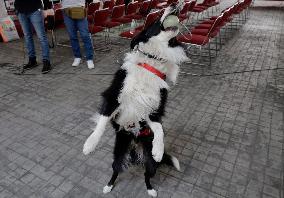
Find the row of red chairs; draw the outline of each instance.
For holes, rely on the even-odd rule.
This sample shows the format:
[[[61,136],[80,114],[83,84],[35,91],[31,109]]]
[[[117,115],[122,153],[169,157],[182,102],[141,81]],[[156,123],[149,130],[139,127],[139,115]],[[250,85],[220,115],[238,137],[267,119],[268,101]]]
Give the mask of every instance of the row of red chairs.
[[[145,19],[144,24],[134,30],[129,30],[119,35],[125,38],[131,38],[138,33],[136,30],[140,30],[145,24],[147,19],[146,17],[150,10],[159,8],[159,0],[147,0],[143,1],[139,0],[140,1],[130,2],[126,8],[122,2],[123,1],[117,1],[117,3],[114,7],[114,1],[105,1],[103,5],[104,9],[100,9],[100,2],[88,4],[88,14],[89,30],[91,34],[95,34],[99,32],[105,31],[106,38],[109,38],[108,29],[116,27],[128,23],[132,22],[132,20],[140,20]],[[189,19],[189,13],[193,12],[196,4],[196,0],[186,2],[184,7],[181,11],[179,17],[182,22],[186,19]],[[55,11],[55,27],[64,27],[62,12],[59,5]],[[168,0],[165,6],[172,3],[176,2],[178,0]],[[201,5],[209,4],[209,2],[205,3],[209,0],[205,0]],[[214,0],[210,0],[211,4]]]
[[[209,19],[203,21],[196,25],[191,31],[181,35],[177,37],[178,40],[183,43],[188,44],[191,46],[198,46],[200,49],[205,46],[208,45],[209,57],[209,65],[211,65],[210,41],[215,38],[216,44],[216,54],[217,52],[217,36],[221,33],[221,29],[227,25],[227,24],[232,22],[234,18],[234,15],[238,15],[240,14],[248,8],[252,2],[252,0],[244,0],[241,2],[239,2],[231,6],[224,10],[223,10],[221,14],[217,16],[213,16]],[[221,42],[220,45],[221,47]],[[201,56],[201,51],[200,54]]]

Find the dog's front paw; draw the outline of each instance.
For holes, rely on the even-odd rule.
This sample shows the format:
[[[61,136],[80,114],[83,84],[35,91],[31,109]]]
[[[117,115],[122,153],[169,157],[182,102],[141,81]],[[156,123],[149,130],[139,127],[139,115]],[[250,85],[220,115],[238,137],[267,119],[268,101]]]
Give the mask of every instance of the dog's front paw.
[[[162,159],[164,152],[164,144],[160,142],[159,143],[153,142],[152,155],[154,159],[156,162],[160,162]]]
[[[91,152],[94,151],[97,145],[97,141],[93,138],[95,137],[89,137],[84,144],[83,151],[84,154],[87,155]]]
[[[108,186],[107,184],[105,187],[104,185],[103,192],[105,194],[106,194],[110,192],[113,188],[113,185]]]
[[[157,197],[157,191],[153,189],[149,190],[147,190],[149,196],[156,197]]]

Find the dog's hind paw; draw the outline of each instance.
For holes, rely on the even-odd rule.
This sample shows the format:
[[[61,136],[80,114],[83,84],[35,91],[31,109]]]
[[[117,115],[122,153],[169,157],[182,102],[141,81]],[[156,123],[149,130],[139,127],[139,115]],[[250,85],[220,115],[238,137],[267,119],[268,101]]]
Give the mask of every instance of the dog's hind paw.
[[[157,197],[157,191],[153,189],[149,190],[147,190],[149,196],[156,197]]]
[[[113,185],[110,186],[106,185],[105,187],[104,185],[103,192],[105,194],[106,194],[110,192],[113,188]]]
[[[162,143],[153,143],[152,154],[153,157],[156,162],[161,162],[164,152],[164,144]]]

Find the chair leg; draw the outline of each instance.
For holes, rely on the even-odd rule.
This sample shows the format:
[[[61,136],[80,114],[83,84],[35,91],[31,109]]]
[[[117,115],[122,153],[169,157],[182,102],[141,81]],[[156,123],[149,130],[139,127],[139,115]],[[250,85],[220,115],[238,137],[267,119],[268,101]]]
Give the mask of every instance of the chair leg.
[[[211,63],[212,59],[211,61],[211,55],[210,42],[209,41],[208,46],[209,60],[209,65],[211,68]]]

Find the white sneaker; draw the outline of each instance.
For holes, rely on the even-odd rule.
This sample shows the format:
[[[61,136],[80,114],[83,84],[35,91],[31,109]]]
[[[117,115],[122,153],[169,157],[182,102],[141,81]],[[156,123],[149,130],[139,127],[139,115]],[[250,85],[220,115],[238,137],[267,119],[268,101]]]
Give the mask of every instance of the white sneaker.
[[[72,64],[73,68],[74,67],[80,66],[79,65],[81,62],[81,58],[75,58]]]
[[[94,67],[94,65],[93,60],[87,60],[87,65],[89,69],[93,69]]]

